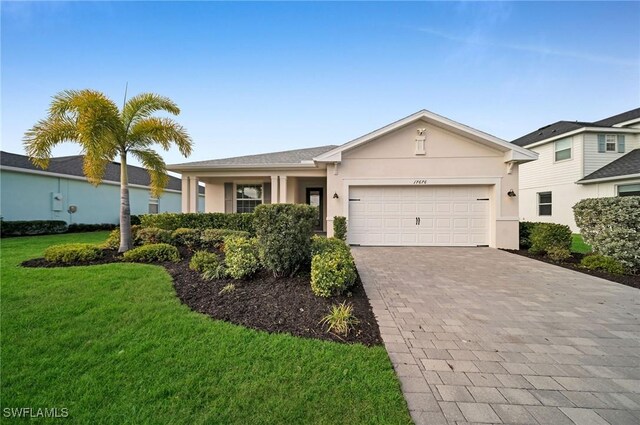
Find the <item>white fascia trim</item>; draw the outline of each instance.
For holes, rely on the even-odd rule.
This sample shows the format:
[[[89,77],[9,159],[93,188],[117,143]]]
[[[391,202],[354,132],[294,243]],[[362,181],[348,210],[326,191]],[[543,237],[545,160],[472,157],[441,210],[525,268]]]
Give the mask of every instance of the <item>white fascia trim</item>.
[[[341,162],[341,153],[354,148],[395,130],[418,120],[425,119],[433,124],[442,126],[442,127],[469,135],[498,147],[503,151],[516,151],[529,160],[533,160],[537,159],[537,155],[529,151],[525,148],[514,145],[506,141],[481,131],[426,110],[421,110],[409,116],[353,140],[314,158],[316,162]]]
[[[314,161],[304,162],[292,164],[291,163],[277,164],[278,163],[270,164],[244,164],[232,165],[228,164],[222,165],[199,165],[177,164],[171,164],[167,166],[168,170],[180,173],[182,171],[191,171],[222,170],[249,169],[301,169],[318,168]]]
[[[11,171],[21,173],[39,175],[81,181],[89,183],[88,179],[85,177],[71,175],[59,173],[55,173],[42,170],[34,170],[17,167],[13,167],[9,166],[1,165],[0,170]],[[120,186],[120,182],[112,181],[108,180],[104,180],[99,184],[103,184]],[[129,183],[129,187],[146,189],[150,191],[150,187],[142,185],[134,184]],[[163,192],[181,193],[181,191],[173,189],[164,189]]]
[[[538,146],[543,145],[547,143],[565,138],[578,134],[586,132],[611,133],[622,134],[640,134],[640,129],[626,128],[598,127],[585,127],[578,129],[539,141],[526,146],[527,149],[531,149]]]
[[[624,122],[618,123],[612,126],[617,128],[619,127],[623,127],[636,123],[640,123],[640,118],[635,118]]]
[[[635,173],[637,174],[632,174],[617,176],[608,177],[596,179],[591,179],[584,181],[577,181],[576,184],[580,184],[583,185],[587,184],[605,182],[631,179],[640,178],[640,173]]]

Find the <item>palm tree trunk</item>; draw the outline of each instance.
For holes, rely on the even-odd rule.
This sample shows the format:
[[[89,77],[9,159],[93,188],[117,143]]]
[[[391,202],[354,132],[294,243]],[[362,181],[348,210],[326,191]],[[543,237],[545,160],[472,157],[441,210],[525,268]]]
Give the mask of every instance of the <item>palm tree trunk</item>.
[[[126,152],[121,152],[121,194],[120,217],[120,246],[118,252],[122,253],[127,251],[132,248],[131,225],[131,218],[128,182],[127,161]]]

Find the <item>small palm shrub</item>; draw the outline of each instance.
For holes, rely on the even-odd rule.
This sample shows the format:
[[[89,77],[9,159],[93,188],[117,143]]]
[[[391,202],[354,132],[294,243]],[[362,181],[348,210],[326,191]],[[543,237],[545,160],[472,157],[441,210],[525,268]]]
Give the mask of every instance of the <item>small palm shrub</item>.
[[[235,279],[241,279],[249,277],[257,272],[260,266],[258,255],[257,242],[255,238],[251,239],[247,238],[233,236],[225,239],[224,246],[225,259],[226,269],[229,276]]]
[[[170,244],[172,241],[172,233],[171,231],[153,227],[145,227],[138,230],[137,234],[137,238],[142,245],[153,244]]]
[[[347,228],[346,217],[342,216],[335,216],[333,223],[334,237],[342,240],[346,240],[347,232]]]
[[[232,236],[240,237],[249,238],[250,236],[249,232],[237,230],[221,229],[216,229],[210,228],[203,231],[201,238],[201,242],[203,247],[214,248],[220,248],[223,243],[225,238]]]
[[[171,233],[171,241],[173,245],[178,246],[183,246],[188,248],[191,250],[198,248],[201,244],[201,238],[202,232],[198,229],[182,228],[178,228]]]
[[[44,258],[48,261],[56,263],[70,263],[92,261],[101,257],[103,253],[101,248],[97,245],[93,244],[79,243],[74,243],[70,244],[54,245],[44,250]]]
[[[312,258],[311,273],[311,287],[314,294],[318,296],[327,297],[342,294],[356,282],[357,275],[355,263],[349,250],[336,249],[338,250],[330,250],[316,255]]]
[[[156,244],[149,244],[141,246],[125,252],[123,256],[125,261],[146,263],[170,261],[173,262],[177,262],[181,259],[179,253],[176,247],[165,243],[160,243]]]
[[[550,249],[554,248],[558,249],[563,248],[570,251],[572,239],[572,234],[569,226],[551,223],[538,223],[531,229],[530,236],[531,246],[528,251],[535,254],[547,254]]]
[[[113,249],[118,249],[120,245],[120,231],[119,227],[111,231],[107,239],[103,245],[104,248]],[[141,228],[139,225],[132,225],[131,230],[133,245],[140,245],[140,241],[138,237],[138,233]]]
[[[590,270],[600,270],[605,271],[612,274],[624,274],[626,271],[623,265],[618,261],[614,258],[599,254],[593,254],[584,257],[581,261],[581,266],[582,266]]]
[[[344,302],[337,305],[333,305],[329,314],[324,317],[321,321],[321,323],[327,325],[327,332],[333,332],[339,335],[347,336],[350,330],[354,328],[360,321],[353,315],[353,306]]]
[[[193,255],[189,263],[189,268],[195,271],[202,273],[208,270],[216,268],[222,263],[217,254],[205,251],[196,251]]]

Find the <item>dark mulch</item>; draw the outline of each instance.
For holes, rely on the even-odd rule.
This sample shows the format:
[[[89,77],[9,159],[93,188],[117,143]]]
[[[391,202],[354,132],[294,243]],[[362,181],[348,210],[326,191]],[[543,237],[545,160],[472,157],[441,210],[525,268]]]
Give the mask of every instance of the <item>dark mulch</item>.
[[[533,254],[528,251],[523,249],[517,250],[505,250],[504,251],[534,259],[576,271],[605,279],[628,286],[640,289],[640,275],[617,275],[598,270],[590,270],[580,266],[580,262],[585,255],[578,253],[572,253],[572,256],[564,262],[555,262],[545,256]]]
[[[382,344],[378,326],[369,301],[359,278],[348,296],[338,296],[327,299],[315,296],[311,291],[309,271],[305,271],[292,278],[275,279],[270,272],[262,271],[249,280],[237,280],[229,279],[210,281],[203,281],[200,274],[188,268],[190,253],[184,249],[180,249],[183,260],[177,263],[162,263],[172,277],[178,298],[193,310],[207,315],[213,318],[272,333],[288,333],[295,336],[347,343],[359,343],[369,346]],[[344,301],[353,305],[353,314],[360,321],[346,337],[326,332],[326,327],[319,322],[330,312],[330,306]],[[103,264],[122,261],[120,255],[115,251],[105,251],[105,256],[98,261],[69,264],[50,263],[43,258],[29,260],[22,263],[23,267],[64,267]],[[231,283],[236,287],[232,292],[221,293],[222,288]]]

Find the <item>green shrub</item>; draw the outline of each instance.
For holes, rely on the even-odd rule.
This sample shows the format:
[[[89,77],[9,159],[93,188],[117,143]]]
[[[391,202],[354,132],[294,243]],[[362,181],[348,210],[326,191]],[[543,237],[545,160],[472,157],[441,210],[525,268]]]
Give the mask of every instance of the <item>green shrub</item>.
[[[223,279],[229,276],[225,264],[221,263],[217,267],[205,270],[201,276],[203,279],[208,281],[213,280]],[[233,284],[229,284],[228,286]]]
[[[327,297],[344,293],[350,287],[355,283],[357,277],[356,266],[349,250],[336,249],[327,251],[316,255],[312,258],[311,273],[311,287],[314,294],[318,296]]]
[[[123,256],[125,261],[146,263],[170,261],[173,262],[177,262],[181,259],[179,253],[176,247],[165,243],[160,243],[156,244],[149,244],[138,247],[125,252]]]
[[[215,269],[222,263],[220,259],[217,254],[205,251],[196,251],[193,255],[189,263],[189,268],[198,272],[202,273],[208,270]]]
[[[347,244],[342,240],[334,237],[328,238],[321,236],[315,235],[312,237],[311,250],[311,255],[312,257],[318,254],[323,253],[327,251],[334,250],[344,250],[348,251],[350,250]]]
[[[612,274],[624,274],[626,270],[622,264],[615,259],[611,257],[606,256],[599,254],[593,254],[584,257],[581,261],[581,265],[586,268],[590,270],[602,270]]]
[[[529,249],[530,252],[536,254],[547,254],[551,248],[565,248],[570,251],[572,239],[572,234],[569,226],[552,223],[537,223],[531,230],[530,236],[531,246]]]
[[[202,243],[201,237],[203,232],[199,229],[179,228],[171,232],[171,240],[173,245],[178,246],[184,246],[192,250],[198,248]]]
[[[34,220],[30,221],[0,221],[0,237],[17,236],[21,236],[40,235],[65,233],[68,229],[66,221],[50,220]]]
[[[103,231],[107,230],[108,232],[114,229],[118,226],[112,223],[90,224],[76,223],[68,224],[67,233],[79,233],[86,232]]]
[[[131,215],[130,218],[130,224],[133,225],[141,225],[140,215]]]
[[[101,257],[103,253],[101,248],[97,245],[93,244],[79,243],[74,243],[70,244],[54,245],[44,250],[44,258],[48,261],[56,263],[69,263],[91,261],[95,260]]]
[[[120,229],[121,228],[117,227],[111,231],[107,239],[103,245],[103,247],[110,249],[118,249],[120,245]],[[132,239],[134,246],[139,245],[140,241],[138,237],[138,231],[142,228],[138,225],[132,225],[131,228],[132,235]]]
[[[205,229],[202,234],[201,239],[202,245],[211,248],[219,248],[224,241],[224,239],[231,236],[249,238],[250,236],[249,232],[243,231],[224,229],[215,229]]]
[[[172,241],[172,233],[171,231],[153,227],[144,227],[139,229],[137,233],[137,239],[142,245],[153,244],[170,244]]]
[[[327,324],[327,332],[333,332],[340,335],[347,336],[350,330],[354,328],[360,321],[353,315],[353,306],[344,302],[337,305],[333,305],[329,314],[324,317],[321,321],[322,324]]]
[[[235,230],[244,231],[254,234],[253,225],[253,214],[249,213],[162,213],[158,214],[146,214],[140,216],[140,220],[143,227],[155,227],[172,231],[181,228],[204,229],[210,228]]]
[[[530,237],[531,231],[535,226],[542,223],[536,222],[519,222],[519,245],[520,249],[530,249],[531,245]]]
[[[573,207],[576,224],[580,228],[583,239],[591,246],[594,252],[614,258],[626,269],[633,273],[640,271],[640,196],[630,196],[628,197],[620,197],[585,199],[579,202]]]
[[[260,259],[264,267],[269,270],[277,277],[294,275],[303,264],[308,263],[310,258],[311,240],[315,223],[317,219],[317,208],[309,205],[301,204],[265,204],[257,206],[254,212],[254,225],[258,242]]]
[[[260,266],[258,256],[257,243],[256,239],[251,239],[240,237],[232,236],[225,239],[224,249],[226,270],[229,276],[235,279],[240,279],[249,277],[257,272]]]
[[[561,262],[566,260],[571,257],[571,251],[564,247],[552,246],[547,249],[547,256],[552,260],[557,262]]]
[[[346,217],[340,216],[335,216],[334,218],[333,225],[334,237],[338,239],[344,240],[346,241],[347,232],[347,228]]]

